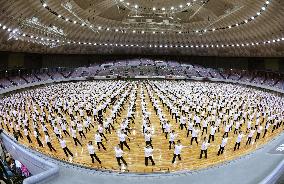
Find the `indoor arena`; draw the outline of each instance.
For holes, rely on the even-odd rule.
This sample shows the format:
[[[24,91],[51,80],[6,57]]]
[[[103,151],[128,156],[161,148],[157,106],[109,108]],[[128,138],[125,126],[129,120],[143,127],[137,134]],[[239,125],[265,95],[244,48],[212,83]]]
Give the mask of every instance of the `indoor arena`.
[[[100,183],[109,184],[150,183],[161,184],[168,183],[181,184],[185,183],[204,184],[284,184],[284,27],[284,5],[282,1],[268,0],[135,0],[0,0],[0,162],[0,184],[83,184]]]

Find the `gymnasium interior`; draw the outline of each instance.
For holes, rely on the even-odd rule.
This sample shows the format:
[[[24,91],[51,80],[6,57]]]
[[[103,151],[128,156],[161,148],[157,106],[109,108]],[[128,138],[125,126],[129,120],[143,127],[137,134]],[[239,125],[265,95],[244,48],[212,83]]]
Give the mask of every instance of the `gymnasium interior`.
[[[112,184],[116,183],[125,184],[135,183],[176,184],[192,183],[197,184],[284,184],[284,0],[0,0],[0,180],[0,184],[91,184],[95,183]]]

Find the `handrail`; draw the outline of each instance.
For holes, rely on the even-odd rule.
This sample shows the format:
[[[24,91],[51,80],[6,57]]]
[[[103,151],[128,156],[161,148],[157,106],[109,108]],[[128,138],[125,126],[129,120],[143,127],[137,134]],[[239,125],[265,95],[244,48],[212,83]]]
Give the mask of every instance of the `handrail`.
[[[283,159],[271,173],[270,171],[270,174],[262,180],[259,184],[272,184],[276,183],[276,182],[282,173],[283,173],[284,169],[284,161]]]

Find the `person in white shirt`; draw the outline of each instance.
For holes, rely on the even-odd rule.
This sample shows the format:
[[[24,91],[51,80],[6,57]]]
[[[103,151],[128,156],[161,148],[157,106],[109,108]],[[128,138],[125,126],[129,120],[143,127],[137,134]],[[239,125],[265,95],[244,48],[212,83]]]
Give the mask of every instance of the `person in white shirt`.
[[[107,141],[107,139],[103,132],[104,132],[103,124],[99,124],[98,127],[99,134],[100,134],[102,138],[103,136],[106,141]]]
[[[183,148],[188,147],[186,146],[181,145],[181,141],[179,140],[178,140],[176,145],[175,143],[174,153],[172,161],[172,164],[175,163],[175,160],[177,156],[180,161],[181,159],[181,152]]]
[[[171,126],[168,122],[167,120],[165,124],[164,123],[165,134],[166,140],[168,135],[168,134],[170,131]]]
[[[94,147],[92,143],[92,141],[89,141],[88,145],[87,143],[87,148],[89,153],[92,160],[92,163],[94,163],[94,159],[96,159],[99,163],[100,165],[101,163],[101,161],[100,160],[95,153],[95,151]]]
[[[196,126],[192,129],[192,133],[191,144],[192,146],[192,143],[195,139],[195,141],[197,144],[198,146],[198,143],[197,138],[200,131],[197,127],[198,127],[198,125],[194,125]]]
[[[240,126],[240,122],[238,121],[237,120],[235,127],[234,134],[238,134],[237,133],[239,130]]]
[[[234,147],[234,151],[237,149],[239,149],[240,145],[241,142],[243,137],[244,137],[244,133],[243,135],[242,131],[239,131],[239,133]]]
[[[193,130],[194,122],[193,124],[191,120],[188,120],[188,124],[187,137],[189,136],[189,133],[192,133],[192,128]]]
[[[210,128],[210,133],[208,143],[210,143],[212,137],[212,139],[213,143],[214,141],[214,137],[217,127],[214,126],[214,124],[213,122]]]
[[[129,151],[130,149],[130,148],[127,143],[126,141],[126,137],[129,137],[123,132],[125,131],[120,131],[122,132],[118,133],[118,138],[119,136],[121,150],[123,150],[123,145],[125,145],[128,149]]]
[[[85,129],[86,134],[88,131],[90,131],[90,126],[88,121],[86,120],[84,120],[83,125]]]
[[[273,119],[272,122],[273,127],[272,130],[272,134],[277,128],[277,123],[276,119]],[[276,118],[277,118],[277,117],[276,116]]]
[[[186,129],[186,117],[185,116],[181,116],[180,119],[180,129],[183,130],[184,126]]]
[[[30,143],[32,143],[32,141],[29,135],[29,133],[27,129],[25,127],[24,129],[24,134],[29,142]]]
[[[205,130],[207,135],[207,128],[208,124],[207,120],[204,119],[202,125],[202,136]]]
[[[256,128],[251,128],[250,132],[249,130],[248,138],[246,144],[246,145],[250,144],[253,136],[256,130],[254,129]]]
[[[67,135],[70,136],[69,132],[66,130],[66,123],[62,123],[61,126],[63,132],[66,137]]]
[[[201,121],[200,117],[196,116],[194,117],[195,125],[196,125],[200,128],[201,128],[201,124],[200,126]]]
[[[53,151],[57,152],[56,151],[52,145],[51,142],[50,138],[46,132],[45,134],[45,140],[46,144],[49,148],[51,152]]]
[[[106,132],[107,133],[111,134],[110,123],[111,125],[111,119],[109,118],[107,119],[102,123],[103,122],[99,122],[99,124],[103,124],[103,126]]]
[[[224,150],[228,140],[228,137],[224,135],[222,141],[222,142],[218,151],[218,155],[217,153],[218,157],[220,154],[223,154]]]
[[[207,137],[204,137],[204,140],[201,146],[200,160],[201,158],[202,160],[203,152],[205,155],[206,160],[207,158],[207,150],[210,144],[210,142],[209,144],[206,138]]]
[[[20,125],[18,124],[16,124],[16,131],[20,138],[23,139],[23,135],[21,133],[20,129]]]
[[[34,132],[34,136],[36,139],[39,146],[39,147],[43,147],[43,145],[40,139],[39,138],[38,133],[35,129]]]
[[[100,146],[102,146],[102,147],[105,151],[106,149],[102,142],[102,138],[99,132],[99,130],[97,130],[95,136],[95,140],[97,144],[99,150],[100,150]]]
[[[227,123],[224,128],[225,128],[224,133],[224,135],[228,137],[228,134],[232,125],[233,124]]]
[[[263,138],[264,138],[270,126],[270,122],[267,122],[265,128]]]
[[[73,155],[71,151],[69,149],[66,144],[66,142],[63,138],[59,138],[60,143],[61,147],[63,150],[67,158],[69,153],[72,158],[73,156]]]
[[[246,133],[251,129],[251,125],[252,123],[253,122],[249,121],[247,123],[247,128]]]
[[[154,148],[153,150],[152,146],[148,145],[144,148],[145,156],[145,165],[148,166],[148,159],[149,161],[149,158],[152,163],[152,165],[155,165],[155,163],[153,159],[153,154]]]
[[[276,129],[280,128],[280,126],[281,126],[283,122],[282,121],[284,120],[280,120],[279,116],[278,118],[277,116],[275,121],[277,121],[277,124]]]
[[[82,145],[78,139],[77,136],[76,129],[74,126],[72,129],[71,127],[70,133],[71,131],[71,135],[74,141],[75,146],[77,146],[77,143],[81,145],[82,147]]]
[[[123,157],[123,153],[124,153],[122,149],[120,148],[120,144],[119,144],[113,149],[115,150],[115,154],[118,165],[121,167],[121,160],[123,162],[126,167],[127,165],[127,164],[124,158]]]
[[[173,144],[174,146],[175,142],[174,141],[176,137],[175,131],[173,129],[172,131],[169,135],[169,149],[171,149],[171,145]]]
[[[261,126],[258,126],[257,130],[257,134],[255,140],[256,143],[256,140],[260,138],[260,135],[263,129],[264,128],[260,125]]]
[[[55,124],[54,131],[55,135],[59,138],[60,138],[60,132],[58,128],[57,129],[57,124]]]
[[[79,134],[82,140],[82,138],[83,136],[86,140],[86,137],[83,131],[83,125],[81,123],[77,123],[77,127]]]
[[[145,116],[142,120],[142,125],[143,129],[142,132],[144,133],[146,128],[149,121]],[[164,132],[164,127],[163,129],[163,134]]]
[[[151,137],[152,137],[151,133],[148,131],[146,131],[146,133],[144,135],[146,145],[148,145],[152,146],[152,141]]]
[[[46,126],[43,122],[42,125],[42,129],[45,134],[47,133],[48,137],[49,136],[47,127]]]

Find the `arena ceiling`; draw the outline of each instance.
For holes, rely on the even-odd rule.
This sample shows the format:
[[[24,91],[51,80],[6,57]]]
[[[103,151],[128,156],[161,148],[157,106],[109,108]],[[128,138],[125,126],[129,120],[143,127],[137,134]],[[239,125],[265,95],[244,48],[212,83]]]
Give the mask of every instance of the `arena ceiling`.
[[[279,0],[0,0],[0,25],[0,50],[47,53],[114,54],[179,54],[209,56],[247,56],[278,57],[284,56],[284,0]]]

